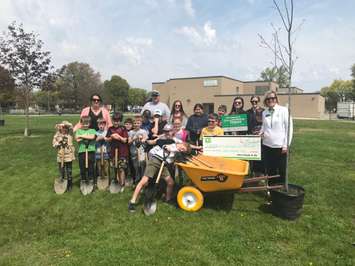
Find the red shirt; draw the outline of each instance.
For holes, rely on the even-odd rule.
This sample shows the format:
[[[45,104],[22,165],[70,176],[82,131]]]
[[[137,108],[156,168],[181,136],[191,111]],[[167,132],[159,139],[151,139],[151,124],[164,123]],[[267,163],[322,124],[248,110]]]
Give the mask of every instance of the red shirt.
[[[125,144],[120,141],[115,139],[112,139],[110,143],[110,149],[111,147],[110,153],[110,157],[113,159],[115,155],[115,149],[118,148],[119,152],[118,151],[119,158],[128,158],[129,147],[126,140]],[[127,138],[128,140],[128,134],[127,130],[123,127],[119,126],[121,127],[111,127],[109,128],[106,136],[109,137],[113,134],[117,134],[124,138]]]

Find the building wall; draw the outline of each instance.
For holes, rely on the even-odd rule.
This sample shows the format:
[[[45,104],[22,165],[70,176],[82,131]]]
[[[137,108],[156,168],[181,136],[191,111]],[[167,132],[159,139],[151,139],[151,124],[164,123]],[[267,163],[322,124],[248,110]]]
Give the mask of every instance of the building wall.
[[[244,109],[250,108],[250,97],[255,94],[255,90],[257,86],[263,86],[268,89],[275,90],[277,89],[277,84],[273,82],[244,82],[223,77],[204,77],[200,78],[171,79],[164,83],[153,83],[153,89],[158,90],[161,95],[161,101],[167,103],[170,109],[174,100],[181,100],[185,111],[190,116],[193,112],[193,106],[197,103],[213,104],[213,111],[217,112],[218,106],[222,104],[227,105],[227,111],[230,112],[233,99],[237,96],[241,96],[244,100],[245,104]],[[308,94],[310,93],[292,94],[291,97],[291,108],[293,117],[314,118],[321,118],[324,113],[324,98],[318,93]],[[218,79],[218,86],[205,87],[203,81],[207,79]],[[279,94],[279,100],[281,105],[287,106],[288,96],[284,94]],[[240,94],[236,93],[236,87],[239,87]],[[263,95],[259,95],[262,101],[263,99]]]

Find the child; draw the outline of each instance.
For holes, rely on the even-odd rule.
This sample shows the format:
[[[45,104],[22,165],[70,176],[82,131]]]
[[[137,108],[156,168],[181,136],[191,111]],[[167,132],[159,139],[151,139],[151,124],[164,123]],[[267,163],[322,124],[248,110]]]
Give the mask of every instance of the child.
[[[142,122],[142,118],[140,116],[136,116],[134,120],[133,127],[133,129],[129,132],[128,133],[129,138],[130,156],[130,161],[134,169],[134,173],[133,180],[135,185],[139,182],[144,173],[145,165],[145,159],[146,155],[144,150],[143,143],[147,140],[148,136],[147,132],[143,129],[141,129]]]
[[[180,118],[175,118],[173,122],[174,134],[175,138],[176,138],[182,141],[182,142],[186,142],[187,141],[188,133],[182,126],[182,119]]]
[[[202,141],[204,136],[215,136],[224,135],[224,130],[218,126],[217,127],[218,115],[214,113],[208,115],[208,126],[202,129],[200,137],[200,141]]]
[[[75,160],[75,149],[73,143],[73,139],[69,132],[72,128],[72,124],[67,121],[63,121],[62,123],[56,125],[57,131],[54,136],[52,142],[53,147],[58,150],[57,155],[57,160],[59,168],[59,172],[62,177],[64,177],[66,172],[67,180],[68,180],[67,185],[67,191],[71,191],[72,187],[72,161]],[[62,168],[62,159],[63,157],[64,165],[62,170]]]
[[[164,150],[168,151],[169,153],[166,159],[166,163],[171,164],[173,163],[174,157],[176,152],[186,152],[190,150],[189,144],[185,143],[162,145],[163,146],[158,145],[163,143],[159,140],[157,144],[150,152],[151,158],[149,159],[144,175],[136,187],[131,199],[129,202],[128,209],[130,212],[134,212],[136,209],[136,204],[138,196],[143,187],[147,185],[150,179],[154,178],[158,173],[164,158]],[[171,202],[174,183],[174,181],[170,173],[167,165],[164,165],[162,172],[161,178],[165,180],[167,185],[166,190],[166,202]]]
[[[126,127],[127,132],[131,131],[133,127],[133,120],[130,118],[126,118],[128,119],[125,119],[124,124],[125,129]]]
[[[116,150],[117,152],[118,158],[117,173],[115,170],[115,176],[112,182],[118,182],[121,187],[121,192],[125,191],[124,190],[125,180],[125,170],[127,169],[128,151],[128,134],[126,128],[120,125],[123,117],[121,113],[117,112],[112,116],[113,126],[108,129],[107,135],[107,139],[110,143],[110,155],[113,167],[116,167],[115,162]]]
[[[218,108],[218,113],[217,111],[218,117],[217,125],[220,127],[222,127],[222,116],[226,114],[227,110],[227,109],[226,105],[220,105]]]
[[[91,120],[90,116],[82,116],[80,120],[82,127],[75,132],[76,141],[79,143],[79,148],[78,152],[80,172],[81,180],[81,184],[85,183],[89,183],[90,185],[94,185],[95,161],[95,154],[96,146],[95,148],[96,130],[89,128]],[[86,169],[86,149],[88,153],[88,169]]]
[[[142,124],[141,128],[145,130],[149,133],[151,130],[153,125],[151,124],[153,124],[151,114],[151,112],[147,109],[146,111],[145,109],[142,115]]]
[[[106,126],[106,121],[103,119],[98,119],[97,121],[99,129],[96,133],[96,155],[95,155],[97,170],[97,175],[101,177],[102,178],[108,178],[109,176],[109,147],[107,141],[106,134],[107,136],[107,130],[105,130]],[[102,157],[101,155],[102,152]]]

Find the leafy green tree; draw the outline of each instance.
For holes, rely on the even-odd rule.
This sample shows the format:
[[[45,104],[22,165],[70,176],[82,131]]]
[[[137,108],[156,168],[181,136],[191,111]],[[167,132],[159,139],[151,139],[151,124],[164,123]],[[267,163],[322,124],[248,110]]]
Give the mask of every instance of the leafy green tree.
[[[55,110],[55,106],[60,103],[59,96],[60,96],[58,91],[52,90],[41,90],[33,93],[33,99],[36,104],[41,108],[44,109],[48,109],[46,110],[51,111]]]
[[[11,77],[13,77],[18,91],[24,100],[26,119],[26,124],[24,134],[26,136],[30,135],[29,126],[29,109],[31,94],[34,88],[39,87],[42,81],[49,73],[51,69],[51,62],[50,51],[42,51],[43,41],[38,39],[38,35],[33,32],[25,32],[22,24],[17,25],[15,21],[8,26],[8,31],[3,33],[0,39],[0,62],[10,73]]]
[[[329,112],[330,111],[336,110],[337,104],[337,102],[352,101],[355,97],[352,85],[352,81],[350,80],[334,80],[330,86],[329,87],[325,87],[321,89],[321,95],[326,98],[326,108]]]
[[[77,110],[82,108],[82,107],[90,104],[90,95],[94,93],[102,93],[102,85],[100,73],[94,71],[88,63],[73,62],[63,66],[58,72],[58,77],[55,83],[56,89],[60,92],[60,96],[61,104],[64,108],[72,108]]]
[[[261,72],[260,77],[263,81],[267,81],[271,82],[271,81],[275,82],[279,84],[279,87],[288,87],[288,74],[286,68],[283,66],[279,66],[281,67],[274,67],[270,68],[268,67]]]
[[[110,80],[106,80],[104,83],[104,96],[105,102],[109,103],[113,105],[115,110],[125,111],[127,109],[128,101],[128,94],[130,86],[129,85],[127,81],[119,76],[115,75],[113,75]]]
[[[6,107],[13,104],[15,100],[16,93],[15,88],[15,83],[8,70],[7,70],[1,66],[0,67],[0,109],[2,105]]]
[[[147,97],[147,92],[145,89],[135,88],[130,88],[128,91],[128,104],[132,106],[143,106]]]
[[[353,79],[352,81],[353,83],[353,90],[355,95],[355,63],[353,66],[352,64],[351,71],[351,75]]]

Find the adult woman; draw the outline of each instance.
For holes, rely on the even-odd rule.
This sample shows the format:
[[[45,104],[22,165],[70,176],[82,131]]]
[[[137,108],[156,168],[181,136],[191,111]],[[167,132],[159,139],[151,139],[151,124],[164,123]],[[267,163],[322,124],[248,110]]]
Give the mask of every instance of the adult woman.
[[[244,114],[248,115],[244,109],[244,99],[241,97],[238,96],[234,98],[231,111],[230,111],[229,115]],[[226,132],[226,135],[245,135],[249,132],[246,130],[244,131],[232,131]]]
[[[260,97],[255,95],[250,98],[250,102],[252,107],[246,111],[248,115],[248,134],[255,135],[259,135],[262,124],[262,114],[264,110],[264,108],[263,108],[258,105],[260,101]],[[253,173],[257,176],[263,174],[264,172],[264,166],[263,161],[250,161],[250,165],[252,173]]]
[[[274,175],[279,174],[281,178],[270,179],[270,184],[279,183],[284,183],[285,179],[287,155],[289,146],[291,142],[293,133],[293,127],[292,118],[289,119],[289,112],[287,108],[279,105],[278,98],[275,91],[270,91],[266,93],[264,100],[264,105],[267,107],[262,114],[262,125],[260,133],[263,140],[262,150],[263,149],[265,167],[267,175]],[[288,134],[288,126],[289,128],[289,137]],[[287,125],[289,121],[290,125]]]
[[[206,127],[208,124],[208,119],[207,115],[203,113],[203,107],[201,104],[197,103],[194,107],[194,114],[190,116],[187,122],[186,127],[187,132],[188,130],[190,142],[194,144],[199,140],[199,138],[202,128]]]
[[[113,125],[110,116],[109,111],[105,108],[101,106],[102,100],[101,96],[96,93],[91,95],[90,99],[91,103],[91,106],[87,107],[85,107],[82,111],[79,117],[88,116],[91,118],[91,123],[89,127],[93,129],[98,130],[98,125],[97,120],[100,119],[104,119],[106,122],[106,130]],[[80,121],[75,125],[74,130],[75,131],[80,128],[81,128],[82,125],[81,125]]]
[[[169,123],[172,124],[173,124],[175,119],[179,118],[182,122],[182,127],[185,128],[187,123],[188,118],[183,109],[183,106],[181,101],[179,100],[175,100],[173,103],[171,110],[171,113],[169,119]]]
[[[255,135],[259,134],[262,124],[262,113],[265,109],[263,108],[258,105],[260,101],[260,97],[255,95],[251,97],[250,102],[252,107],[245,112],[248,114],[248,133],[254,135]]]

